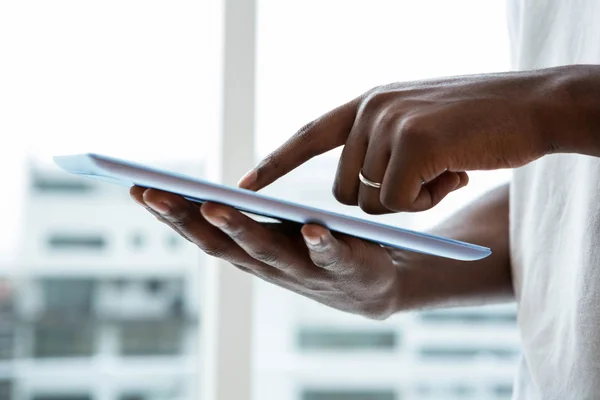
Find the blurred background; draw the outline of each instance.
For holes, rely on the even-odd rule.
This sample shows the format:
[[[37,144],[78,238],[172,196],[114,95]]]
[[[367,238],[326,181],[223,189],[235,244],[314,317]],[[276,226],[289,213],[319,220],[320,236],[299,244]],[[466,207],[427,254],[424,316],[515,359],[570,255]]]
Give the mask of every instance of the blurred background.
[[[287,1],[251,0],[206,0],[166,2],[153,0],[47,1],[0,1],[0,175],[2,179],[0,237],[0,400],[178,400],[202,398],[206,376],[205,354],[212,342],[202,340],[212,321],[204,319],[206,296],[216,296],[204,276],[209,259],[132,203],[125,188],[69,176],[52,165],[51,155],[88,151],[133,159],[200,177],[212,177],[210,170],[239,162],[225,150],[215,159],[214,149],[222,144],[223,89],[250,95],[252,115],[239,116],[255,146],[249,158],[257,162],[307,122],[378,84],[462,74],[510,70],[504,0]],[[247,398],[289,400],[510,399],[519,346],[514,304],[408,313],[378,323],[338,312],[259,281],[252,281],[252,298],[230,299],[251,306],[251,330],[239,332],[240,343],[251,346],[251,368],[240,370],[253,387]],[[427,229],[480,194],[510,179],[509,171],[472,173],[470,184],[429,212],[369,218],[353,208],[337,205],[330,193],[339,151],[333,151],[306,164],[264,191],[274,196],[414,229]],[[248,43],[222,40],[224,33],[248,25],[255,34]],[[226,86],[230,78],[244,77],[247,87]],[[241,62],[222,62],[225,53]],[[224,4],[229,3],[229,16],[224,18]]]

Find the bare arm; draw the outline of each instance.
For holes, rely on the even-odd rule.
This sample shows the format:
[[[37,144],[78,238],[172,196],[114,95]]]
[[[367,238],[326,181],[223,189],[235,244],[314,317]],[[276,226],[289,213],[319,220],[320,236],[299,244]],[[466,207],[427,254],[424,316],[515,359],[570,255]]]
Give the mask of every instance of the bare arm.
[[[406,252],[398,252],[395,257],[399,266],[400,288],[398,307],[402,310],[435,307],[475,305],[513,300],[509,251],[509,225],[508,221],[509,201],[509,185],[506,184],[489,192],[464,209],[458,212],[433,230],[432,233],[468,242],[474,242],[492,248],[492,255],[482,260],[471,262],[464,262]]]
[[[530,71],[453,77],[416,82],[395,83],[374,88],[306,125],[240,180],[240,187],[258,191],[311,158],[343,145],[333,190],[340,203],[359,206],[367,213],[376,214],[404,211],[422,211],[435,206],[448,194],[469,184],[468,171],[520,167],[553,152],[570,152],[600,156],[600,66],[570,66]],[[400,310],[485,303],[511,299],[512,291],[509,257],[508,187],[503,187],[486,195],[436,228],[433,233],[490,246],[494,252],[489,258],[476,262],[461,262],[397,251],[345,235],[336,234],[316,225],[274,227],[256,223],[231,208],[208,203],[198,209],[184,200],[157,191],[134,188],[132,193],[137,200],[206,252],[224,259],[258,277],[335,308],[373,318],[384,318]]]
[[[257,190],[270,184],[309,159],[339,146],[343,148],[334,185],[334,194],[341,203],[360,206],[365,212],[373,214],[426,210],[438,204],[446,195],[467,185],[469,171],[520,167],[551,153],[576,153],[600,157],[600,65],[572,65],[528,71],[451,77],[424,81],[393,83],[375,88],[323,115],[305,126],[262,161],[240,181],[240,186]],[[359,172],[369,180],[380,184],[378,188],[369,187],[358,180]]]

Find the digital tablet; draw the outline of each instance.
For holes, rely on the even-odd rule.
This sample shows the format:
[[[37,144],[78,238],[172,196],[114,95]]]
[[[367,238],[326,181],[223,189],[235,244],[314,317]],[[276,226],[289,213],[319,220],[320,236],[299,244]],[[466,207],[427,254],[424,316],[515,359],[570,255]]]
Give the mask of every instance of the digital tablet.
[[[333,231],[347,234],[384,245],[402,249],[465,261],[481,259],[491,254],[490,248],[374,222],[344,215],[282,200],[248,190],[221,185],[204,180],[143,165],[133,162],[96,154],[78,154],[54,157],[55,163],[67,172],[130,187],[134,185],[161,190],[181,195],[189,200],[199,203],[209,201],[229,205],[241,211],[285,221],[290,221],[303,224],[314,223],[324,226]]]

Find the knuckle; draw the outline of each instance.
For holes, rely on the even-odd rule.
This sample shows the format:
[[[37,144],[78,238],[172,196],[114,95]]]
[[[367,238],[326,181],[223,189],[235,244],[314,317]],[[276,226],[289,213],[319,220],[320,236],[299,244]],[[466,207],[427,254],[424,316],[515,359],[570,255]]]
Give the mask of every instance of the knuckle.
[[[299,149],[299,151],[305,152],[311,155],[316,155],[318,152],[314,146],[316,138],[313,132],[316,132],[315,128],[320,122],[319,118],[310,122],[306,124],[295,133],[291,141],[294,143],[294,148]]]
[[[235,238],[242,238],[246,231],[243,225],[240,225],[232,221],[228,218],[224,218],[219,226],[220,229],[227,233],[228,236]]]
[[[322,277],[324,276],[312,276],[302,280],[302,288],[310,292],[317,293],[327,290],[330,286],[330,282],[331,278],[328,276]]]
[[[380,201],[383,206],[387,209],[394,212],[400,212],[411,211],[413,207],[412,201],[406,193],[397,189],[384,187],[380,194]]]
[[[219,229],[226,233],[230,237],[234,239],[243,241],[245,238],[248,230],[246,225],[242,221],[229,217],[224,219],[220,222]]]
[[[395,145],[396,148],[401,145],[410,147],[411,151],[429,152],[435,150],[435,143],[439,138],[436,134],[427,124],[424,117],[411,115],[403,117],[399,124],[399,132],[400,134],[395,137],[396,142]]]
[[[184,208],[180,209],[176,209],[172,210],[169,214],[164,214],[164,219],[173,225],[178,228],[185,228],[189,223],[192,217],[190,208]]]
[[[354,206],[358,204],[357,194],[355,193],[353,189],[347,189],[344,185],[340,183],[335,183],[332,189],[332,192],[335,199],[340,203],[345,205]]]
[[[377,121],[377,128],[375,132],[384,133],[386,138],[390,136],[390,133],[397,132],[399,127],[402,123],[402,119],[400,115],[398,115],[396,111],[392,110],[387,110],[384,112],[382,112]]]
[[[266,264],[271,264],[277,262],[278,258],[275,249],[268,247],[258,247],[248,251],[253,258]]]
[[[279,155],[275,152],[268,155],[256,168],[256,172],[259,177],[266,171],[271,170],[279,170],[281,165],[281,161]]]
[[[386,212],[381,205],[377,204],[375,204],[375,202],[367,200],[359,199],[359,207],[366,213],[372,215],[378,215],[383,214]]]
[[[235,241],[242,242],[247,241],[248,237],[248,230],[243,226],[233,225],[230,223],[226,223],[225,225],[221,225],[220,229],[224,232],[231,238]]]
[[[380,196],[380,200],[383,206],[392,211],[403,211],[403,204],[402,200],[398,198],[399,194],[394,191],[389,191],[384,193],[383,190]]]
[[[323,257],[313,263],[319,267],[328,270],[333,269],[339,265],[339,257],[336,255],[329,255],[331,256]]]
[[[295,134],[295,138],[299,140],[305,140],[307,136],[311,136],[309,134],[313,129],[317,123],[318,120],[314,120],[307,123],[300,128]]]
[[[273,274],[272,268],[265,268],[259,265],[252,265],[248,264],[238,265],[234,264],[238,269],[244,272],[260,279],[268,283],[275,284],[277,282],[275,273]]]
[[[227,252],[227,248],[223,246],[217,246],[213,247],[208,247],[202,248],[202,251],[209,256],[216,258],[223,258]]]
[[[361,97],[363,100],[369,96],[387,89],[387,85],[378,85],[373,87],[372,88],[364,93]]]
[[[262,265],[255,263],[247,266],[248,270],[254,275],[270,283],[276,283],[278,276],[275,269],[271,267]]]
[[[409,115],[402,118],[401,129],[402,135],[408,138],[419,137],[425,130],[425,125],[422,117],[414,115]]]
[[[379,89],[374,89],[365,96],[359,108],[359,113],[362,115],[369,115],[377,113],[387,101],[388,97],[385,92]]]
[[[391,211],[396,212],[408,212],[414,210],[414,205],[411,199],[410,199],[405,195],[396,191],[389,191],[391,192],[382,193],[381,197],[381,201],[384,206]]]

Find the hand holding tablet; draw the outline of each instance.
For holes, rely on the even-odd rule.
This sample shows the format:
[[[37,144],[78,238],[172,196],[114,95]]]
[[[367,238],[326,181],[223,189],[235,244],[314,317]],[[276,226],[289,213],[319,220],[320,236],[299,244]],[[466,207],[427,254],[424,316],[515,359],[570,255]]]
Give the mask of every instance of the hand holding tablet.
[[[96,154],[81,154],[77,155],[55,157],[55,161],[60,167],[69,172],[126,186],[137,186],[156,189],[180,195],[190,201],[200,203],[207,201],[224,204],[239,210],[272,218],[304,224],[317,224],[333,231],[391,247],[461,260],[476,260],[488,256],[491,252],[488,248],[467,243],[368,221],[272,198],[249,190],[233,188],[123,160]]]
[[[207,254],[217,257],[254,276],[334,308],[376,319],[384,319],[413,303],[404,297],[414,290],[430,293],[430,284],[443,292],[438,274],[430,281],[406,277],[420,271],[439,271],[445,284],[454,281],[448,278],[469,279],[471,275],[463,276],[454,274],[458,265],[466,264],[449,260],[442,264],[435,264],[435,257],[420,256],[417,252],[464,260],[483,259],[491,253],[487,248],[444,238],[371,222],[271,198],[249,190],[228,187],[109,157],[91,154],[55,157],[56,163],[69,172],[131,187],[130,192],[135,201]],[[238,210],[280,219],[283,223],[259,223]]]

